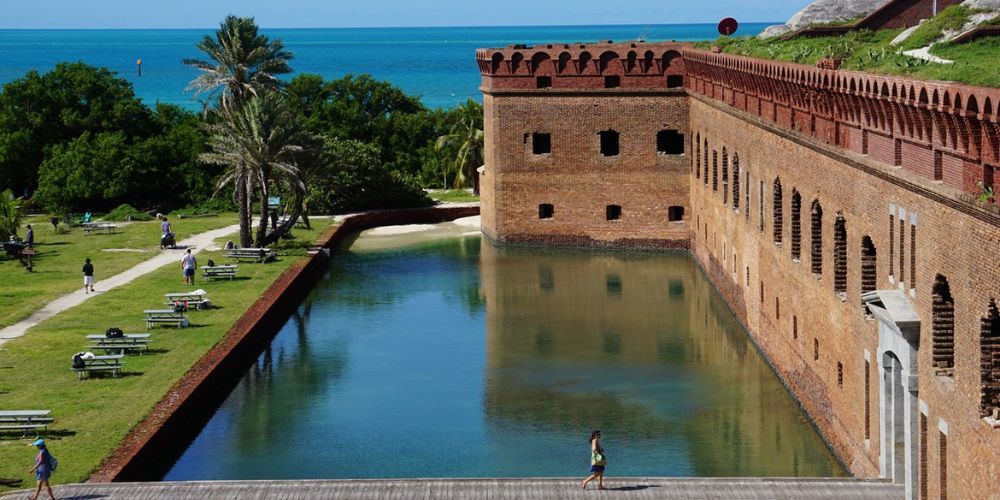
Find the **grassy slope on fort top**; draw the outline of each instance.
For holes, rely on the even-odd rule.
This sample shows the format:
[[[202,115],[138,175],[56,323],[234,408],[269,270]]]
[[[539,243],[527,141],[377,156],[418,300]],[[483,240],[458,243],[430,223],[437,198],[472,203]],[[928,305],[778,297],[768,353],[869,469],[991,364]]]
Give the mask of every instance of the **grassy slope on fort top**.
[[[932,63],[900,54],[890,43],[901,30],[885,30],[877,32],[865,31],[854,32],[841,36],[799,38],[786,41],[748,37],[722,37],[712,42],[701,42],[695,45],[706,49],[716,44],[726,53],[812,65],[829,54],[844,58],[842,69],[889,75],[899,75],[920,79],[950,81],[986,87],[1000,87],[1000,37],[984,37],[965,44],[940,43],[932,48],[932,54],[955,61],[954,65]]]
[[[330,223],[332,219],[315,219],[313,230],[295,229],[296,239],[276,246],[281,256],[279,261],[266,264],[240,264],[239,280],[207,283],[198,280],[197,287],[205,289],[218,309],[189,312],[192,327],[181,329],[160,326],[152,330],[151,352],[140,356],[128,355],[121,378],[99,377],[79,382],[70,370],[72,354],[86,349],[85,335],[101,332],[111,326],[117,326],[128,332],[145,332],[142,309],[162,306],[164,293],[184,291],[177,267],[166,266],[129,284],[97,296],[38,325],[24,337],[7,343],[5,352],[0,352],[0,365],[12,367],[1,371],[0,386],[3,409],[51,409],[55,422],[44,435],[60,464],[53,478],[55,483],[82,482],[118,444],[136,424],[140,422],[178,379],[217,342],[281,272],[304,255],[306,249]],[[31,466],[34,453],[18,435],[4,435],[0,441],[0,477],[24,479],[26,486],[35,483],[26,471]],[[225,261],[220,251],[199,254],[199,260]]]
[[[24,224],[32,224],[35,234],[37,256],[33,260],[34,272],[28,273],[18,259],[0,259],[0,282],[7,285],[0,287],[0,328],[8,326],[30,315],[44,304],[61,295],[75,291],[82,293],[82,268],[85,258],[92,258],[99,290],[100,280],[122,272],[156,255],[159,250],[160,223],[155,221],[124,223],[114,223],[122,226],[115,235],[98,233],[86,235],[81,227],[70,228],[64,234],[54,231],[46,216],[28,217]],[[178,240],[210,230],[236,224],[238,219],[233,213],[217,217],[171,220]],[[110,249],[127,249],[130,251],[106,251]],[[24,227],[18,233],[24,237]]]

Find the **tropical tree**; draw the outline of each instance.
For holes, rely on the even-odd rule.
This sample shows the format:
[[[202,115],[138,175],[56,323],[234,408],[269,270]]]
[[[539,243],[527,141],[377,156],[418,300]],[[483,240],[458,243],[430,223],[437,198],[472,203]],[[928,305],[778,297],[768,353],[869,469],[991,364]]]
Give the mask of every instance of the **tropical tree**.
[[[219,108],[228,110],[240,106],[243,102],[265,90],[279,89],[281,83],[277,76],[293,71],[287,62],[293,58],[291,53],[285,50],[281,39],[272,40],[258,33],[259,29],[252,17],[227,16],[213,37],[206,35],[196,46],[211,60],[185,59],[184,64],[197,68],[202,73],[189,83],[188,90],[195,90],[195,95],[208,94],[209,99],[205,101],[206,109],[210,101],[218,99]]]
[[[482,105],[470,99],[465,103],[458,106],[452,111],[458,115],[448,134],[437,138],[436,146],[439,150],[451,147],[458,147],[452,160],[444,163],[451,169],[450,173],[454,175],[454,188],[464,188],[471,178],[474,192],[478,195],[479,191],[478,169],[483,163],[483,112]]]
[[[6,241],[16,234],[20,226],[23,215],[21,209],[22,198],[16,198],[11,190],[8,189],[0,192],[0,241]]]
[[[263,247],[275,241],[289,230],[301,214],[302,202],[305,196],[305,186],[300,175],[299,163],[308,161],[305,157],[313,152],[302,146],[313,142],[297,115],[289,111],[280,95],[271,90],[251,97],[240,106],[221,112],[219,121],[207,126],[210,134],[208,142],[209,151],[201,155],[202,162],[223,166],[225,170],[217,183],[217,190],[232,185],[239,210],[241,246]],[[269,209],[268,198],[278,189],[291,194],[294,199],[290,205],[291,213],[287,221],[268,232]],[[259,202],[260,218],[256,239],[252,237],[251,216],[251,204],[255,194]]]

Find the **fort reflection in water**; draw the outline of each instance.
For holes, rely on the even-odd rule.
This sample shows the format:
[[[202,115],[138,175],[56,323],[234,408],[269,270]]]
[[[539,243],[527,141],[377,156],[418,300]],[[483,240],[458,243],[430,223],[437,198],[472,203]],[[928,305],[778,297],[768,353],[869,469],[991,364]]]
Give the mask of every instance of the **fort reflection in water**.
[[[618,476],[833,476],[845,474],[690,258],[684,254],[601,253],[529,248],[499,248],[477,237],[451,237],[393,249],[362,238],[348,251],[337,255],[329,279],[322,280],[165,479],[581,476],[588,466],[586,438],[592,428],[604,429],[610,461],[609,473]]]

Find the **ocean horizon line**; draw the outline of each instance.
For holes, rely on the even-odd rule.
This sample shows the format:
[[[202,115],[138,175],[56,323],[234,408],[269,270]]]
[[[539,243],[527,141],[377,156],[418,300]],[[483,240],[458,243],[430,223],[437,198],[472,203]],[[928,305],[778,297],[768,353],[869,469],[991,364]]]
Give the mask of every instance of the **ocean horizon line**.
[[[580,28],[603,27],[635,27],[658,26],[715,26],[717,22],[694,22],[690,23],[646,23],[604,24],[536,24],[514,25],[449,25],[427,26],[340,26],[318,27],[261,27],[262,31],[287,30],[305,31],[314,30],[358,30],[381,29],[407,30],[452,29],[461,29],[542,28]],[[0,27],[0,31],[129,31],[178,31],[217,30],[218,25],[201,27],[168,27],[100,28],[46,28],[42,27],[28,28],[16,28]],[[745,25],[774,24],[783,24],[783,21],[741,21],[740,23]]]

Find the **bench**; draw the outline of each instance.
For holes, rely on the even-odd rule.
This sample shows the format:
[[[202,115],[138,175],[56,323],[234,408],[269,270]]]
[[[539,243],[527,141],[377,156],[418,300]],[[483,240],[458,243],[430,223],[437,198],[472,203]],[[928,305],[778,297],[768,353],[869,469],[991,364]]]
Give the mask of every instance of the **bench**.
[[[179,305],[183,306],[185,310],[208,308],[211,304],[206,292],[199,290],[195,292],[171,293],[164,294],[167,300],[166,305],[173,308]]]
[[[235,278],[238,270],[238,265],[219,265],[215,266],[201,266],[204,278],[208,280],[219,278],[227,278],[231,280]]]
[[[119,354],[125,354],[127,350],[141,353],[149,348],[150,339],[135,339],[111,338],[102,340],[98,340],[91,345],[86,346],[85,349],[98,350],[102,350],[106,352],[118,351]]]
[[[82,358],[85,366],[81,368],[70,368],[77,374],[78,380],[82,380],[84,374],[89,374],[95,372],[111,371],[115,378],[120,375],[121,368],[124,363],[122,360],[124,354],[113,355],[95,356],[91,358]]]
[[[145,310],[147,330],[151,328],[157,323],[170,324],[175,324],[179,329],[188,325],[188,320],[182,313],[174,311],[173,309],[164,309],[160,310]]]
[[[39,436],[38,429],[47,429],[47,424],[43,423],[41,424],[0,424],[0,432],[15,430],[23,431],[22,433],[22,437],[26,437],[29,431],[34,431],[36,439]]]
[[[50,410],[15,410],[11,411],[0,411],[0,432],[13,431],[18,430],[22,431],[22,437],[26,437],[29,431],[34,431],[37,439],[38,433],[38,429],[46,429],[48,424],[55,420],[50,416]]]
[[[87,234],[91,234],[95,231],[101,232],[102,231],[108,234],[114,234],[116,229],[120,226],[115,224],[105,223],[87,223],[83,225],[84,232]]]
[[[262,262],[276,258],[276,254],[273,250],[266,248],[233,248],[231,249],[226,249],[224,253],[225,257],[234,259],[238,262],[242,260],[247,260],[259,262]]]

